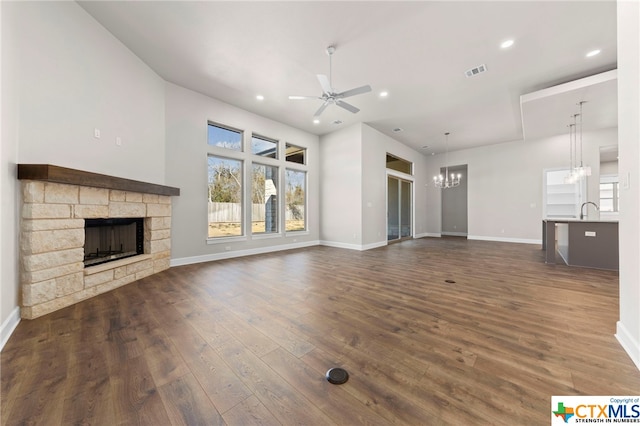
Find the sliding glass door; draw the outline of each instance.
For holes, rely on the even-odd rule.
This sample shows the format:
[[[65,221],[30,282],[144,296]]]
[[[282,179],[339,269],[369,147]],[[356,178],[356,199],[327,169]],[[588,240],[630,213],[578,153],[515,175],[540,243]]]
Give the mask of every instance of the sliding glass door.
[[[388,203],[387,209],[388,223],[388,230],[387,235],[388,241],[400,240],[412,237],[412,182],[388,175],[387,197]]]

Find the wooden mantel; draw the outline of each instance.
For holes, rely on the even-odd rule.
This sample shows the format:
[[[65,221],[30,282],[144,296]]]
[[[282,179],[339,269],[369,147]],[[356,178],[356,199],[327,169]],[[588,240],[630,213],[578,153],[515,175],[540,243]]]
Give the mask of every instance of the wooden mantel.
[[[149,183],[95,173],[52,165],[44,164],[18,164],[18,179],[27,180],[35,180],[58,183],[128,191],[169,196],[180,196],[180,188]]]

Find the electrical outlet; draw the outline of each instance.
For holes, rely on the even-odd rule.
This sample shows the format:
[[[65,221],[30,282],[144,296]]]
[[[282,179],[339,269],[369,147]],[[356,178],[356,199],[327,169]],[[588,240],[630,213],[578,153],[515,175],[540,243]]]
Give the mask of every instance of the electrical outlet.
[[[596,237],[596,232],[594,231],[585,231],[585,236],[588,237]]]
[[[115,142],[117,146],[122,146],[122,141],[121,137],[117,136]]]
[[[94,138],[99,139],[100,139],[101,135],[100,129],[96,128],[94,128]]]

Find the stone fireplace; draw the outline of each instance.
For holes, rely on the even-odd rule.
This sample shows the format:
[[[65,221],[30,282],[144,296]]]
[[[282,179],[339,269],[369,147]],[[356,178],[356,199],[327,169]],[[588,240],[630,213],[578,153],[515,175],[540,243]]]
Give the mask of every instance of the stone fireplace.
[[[31,165],[19,164],[17,177],[22,180],[22,193],[23,197],[20,242],[21,317],[32,319],[108,291],[169,268],[171,240],[171,196],[178,195],[180,189],[48,165]],[[116,257],[105,263],[97,262],[86,264],[85,241],[95,238],[90,232],[86,234],[85,225],[93,226],[96,219],[102,220],[107,227],[132,225],[130,223],[142,222],[142,236],[142,251],[136,247],[126,256]],[[125,243],[116,243],[117,247],[101,250],[119,251]],[[109,244],[115,240],[108,234]]]

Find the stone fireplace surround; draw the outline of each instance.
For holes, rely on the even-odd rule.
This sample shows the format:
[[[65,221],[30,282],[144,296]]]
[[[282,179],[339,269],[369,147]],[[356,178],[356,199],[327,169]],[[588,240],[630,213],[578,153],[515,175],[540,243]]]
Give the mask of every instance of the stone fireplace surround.
[[[171,240],[171,196],[179,195],[179,189],[55,166],[18,164],[18,179],[22,179],[22,216],[20,228],[20,251],[21,318],[32,319],[74,304],[80,301],[108,291],[169,268]],[[144,217],[144,254],[90,267],[84,268],[84,218],[121,218]]]

